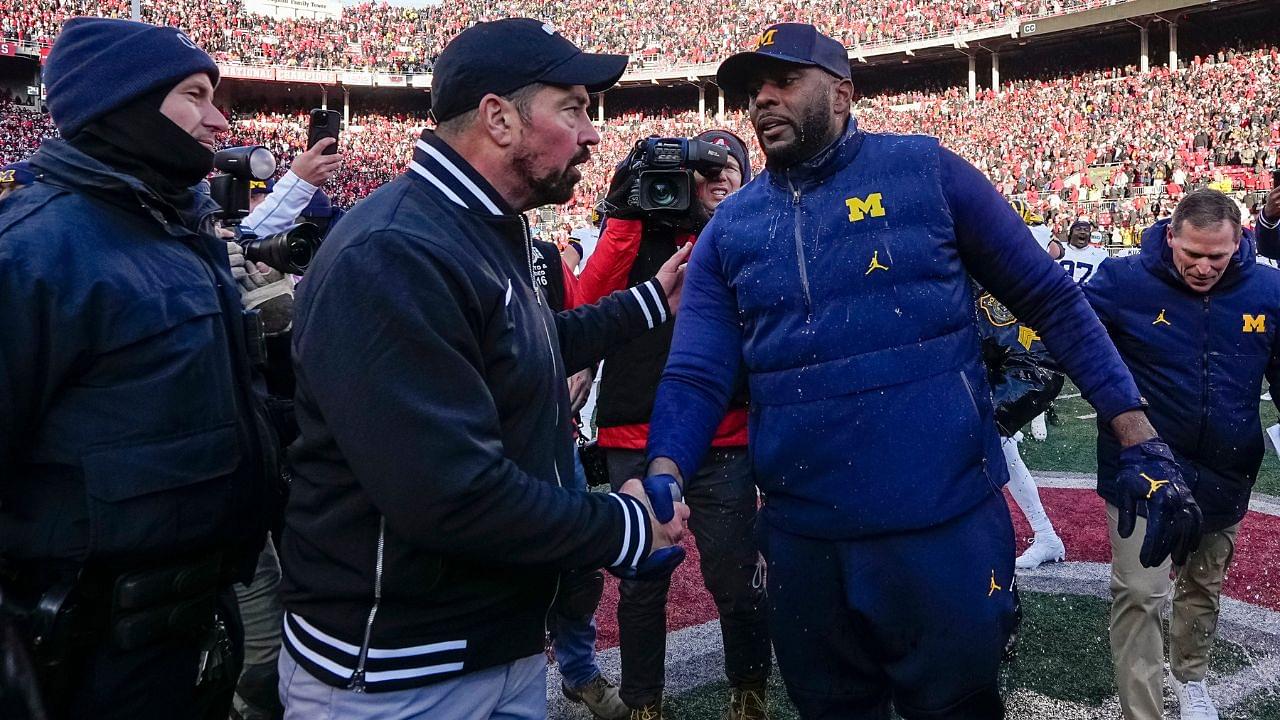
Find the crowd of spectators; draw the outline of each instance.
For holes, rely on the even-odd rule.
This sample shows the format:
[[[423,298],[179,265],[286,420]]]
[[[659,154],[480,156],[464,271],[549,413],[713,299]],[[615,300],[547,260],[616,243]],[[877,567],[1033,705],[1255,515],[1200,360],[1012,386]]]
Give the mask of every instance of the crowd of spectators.
[[[388,112],[353,115],[340,137],[339,148],[344,157],[341,169],[324,188],[335,205],[346,208],[405,170],[411,155],[413,144],[427,123],[425,117]],[[309,116],[304,109],[290,112],[255,112],[233,111],[228,113],[232,130],[223,142],[226,147],[255,144],[265,146],[276,155],[281,172],[287,169],[294,156],[305,148]]]
[[[868,47],[930,37],[948,36],[1017,19],[1058,15],[1133,0],[867,0],[853,4],[837,0],[800,0],[783,4],[767,0],[745,0],[733,3],[692,3],[681,0],[635,0],[602,4],[594,0],[567,0],[550,4],[544,0],[460,0],[414,7],[369,2],[344,7],[336,19],[278,19],[248,11],[243,0],[144,0],[140,6],[144,21],[179,26],[219,60],[307,68],[342,68],[400,73],[429,72],[433,60],[448,40],[475,21],[512,16],[547,19],[584,50],[629,53],[638,65],[676,65],[711,62],[752,43],[764,27],[779,20],[812,22],[850,47]],[[129,17],[130,0],[0,0],[0,37],[49,44],[66,18],[78,15]]]
[[[0,166],[18,161],[34,153],[42,139],[56,135],[56,130],[48,114],[36,111],[34,107],[21,105],[0,92]]]
[[[1269,187],[1280,147],[1280,50],[1273,47],[1244,51],[1224,50],[1209,56],[1191,58],[1183,70],[1156,67],[1144,74],[1131,67],[1006,84],[999,95],[987,90],[971,103],[961,88],[861,98],[855,111],[862,126],[870,130],[930,133],[980,168],[1008,196],[1025,198],[1058,227],[1084,215],[1119,240],[1132,240],[1132,228],[1145,226],[1189,189],[1207,185],[1234,192],[1247,201]],[[607,117],[573,200],[557,210],[557,222],[579,227],[606,191],[613,167],[638,139],[649,136],[687,137],[714,126],[725,127],[746,139],[757,171],[763,162],[744,112],[730,108],[721,122],[691,110],[651,109]],[[427,118],[386,109],[353,116],[340,141],[347,159],[340,174],[327,187],[335,203],[346,208],[403,170]],[[303,108],[285,112],[233,111],[227,145],[263,144],[277,154],[284,169],[306,141],[307,114]],[[0,99],[0,156],[6,163],[33,152],[40,138],[55,132],[47,117]]]
[[[1247,195],[1270,187],[1280,142],[1280,51],[1273,47],[1243,52],[1224,50],[1209,56],[1191,58],[1186,68],[1176,72],[1159,66],[1144,74],[1133,68],[1006,84],[999,96],[989,90],[970,103],[961,89],[870,98],[859,102],[858,115],[865,127],[881,130],[932,134],[980,168],[1008,196],[1024,197],[1034,206],[1063,219],[1080,212],[1092,212],[1103,225],[1149,221],[1159,211],[1162,199],[1176,200],[1188,189],[1206,185]]]

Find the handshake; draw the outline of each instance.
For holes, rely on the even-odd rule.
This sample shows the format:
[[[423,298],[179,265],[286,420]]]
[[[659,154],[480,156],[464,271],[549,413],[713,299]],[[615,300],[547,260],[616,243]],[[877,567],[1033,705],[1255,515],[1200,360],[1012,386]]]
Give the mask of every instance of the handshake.
[[[667,473],[647,477],[643,480],[632,479],[623,484],[619,491],[638,499],[644,506],[649,517],[652,542],[650,554],[634,568],[610,569],[611,573],[623,579],[656,580],[669,577],[685,558],[685,550],[678,544],[687,528],[689,509],[682,501],[681,487],[675,478]]]

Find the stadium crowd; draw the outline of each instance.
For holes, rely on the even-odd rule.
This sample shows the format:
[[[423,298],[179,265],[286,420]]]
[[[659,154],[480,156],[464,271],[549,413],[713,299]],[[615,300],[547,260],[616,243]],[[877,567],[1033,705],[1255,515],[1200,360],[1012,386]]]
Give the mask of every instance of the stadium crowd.
[[[856,111],[861,123],[869,129],[933,134],[984,171],[1006,196],[1022,197],[1051,220],[1057,232],[1082,214],[1113,234],[1118,245],[1133,241],[1132,228],[1145,226],[1159,217],[1163,197],[1174,201],[1191,188],[1209,185],[1245,196],[1268,187],[1280,144],[1280,51],[1273,47],[1247,51],[1223,50],[1213,55],[1192,57],[1178,73],[1159,66],[1142,75],[1134,67],[1007,83],[999,96],[987,89],[971,104],[962,88],[862,98]],[[341,142],[349,160],[327,188],[336,204],[346,208],[402,171],[426,118],[384,108],[353,116]],[[560,221],[578,227],[607,188],[612,167],[636,139],[650,135],[685,137],[706,126],[694,110],[633,110],[608,118],[572,201],[557,212]],[[306,140],[306,111],[233,110],[226,145],[262,144],[277,154],[284,169]],[[33,153],[40,139],[55,132],[48,118],[0,99],[0,127],[6,139],[0,158],[9,163]],[[728,109],[721,125],[748,140],[753,167],[763,164],[744,112]]]
[[[1175,201],[1191,188],[1207,185],[1221,190],[1248,193],[1269,188],[1280,142],[1280,52],[1274,47],[1245,52],[1223,50],[1211,56],[1191,58],[1186,69],[1176,73],[1159,66],[1142,75],[1135,67],[1005,84],[1001,96],[986,90],[971,104],[960,87],[933,94],[915,93],[864,99],[857,114],[867,128],[933,134],[985,172],[1005,195],[1025,197],[1034,208],[1058,212],[1063,221],[1085,209],[1104,216],[1117,211],[1128,220],[1117,224],[1145,223],[1155,219],[1153,200],[1163,195]],[[1111,225],[1110,218],[1103,216],[1100,224]]]
[[[412,151],[413,143],[426,125],[426,119],[403,113],[382,112],[352,116],[349,125],[342,134],[340,147],[345,159],[339,171],[325,188],[335,205],[346,208],[404,171]],[[274,153],[282,170],[287,169],[297,153],[304,149],[307,136],[308,116],[304,109],[292,112],[230,112],[229,117],[232,130],[224,141],[225,146],[263,145]]]
[[[811,0],[783,5],[757,0],[738,3],[688,3],[671,0],[639,0],[602,6],[591,0],[574,0],[551,4],[534,0],[472,0],[414,8],[378,3],[365,3],[344,7],[338,19],[278,19],[250,12],[242,0],[163,0],[142,5],[143,21],[180,26],[218,60],[297,67],[365,69],[397,73],[427,72],[446,41],[474,22],[504,16],[543,17],[581,47],[594,52],[626,52],[644,66],[712,62],[747,44],[770,22],[794,20],[815,21],[848,47],[866,47],[964,32],[1014,19],[1058,15],[1131,0],[970,0],[942,3],[929,0],[870,0],[852,7],[834,0]],[[51,44],[65,18],[80,15],[128,18],[131,4],[126,0],[0,0],[0,37]],[[671,22],[704,30],[696,33],[670,32]]]

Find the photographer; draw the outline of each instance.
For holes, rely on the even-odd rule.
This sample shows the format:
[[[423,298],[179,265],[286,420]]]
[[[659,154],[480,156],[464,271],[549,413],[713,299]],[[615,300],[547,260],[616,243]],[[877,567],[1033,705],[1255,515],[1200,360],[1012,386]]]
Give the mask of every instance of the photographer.
[[[740,393],[718,427],[711,453],[685,491],[691,511],[690,527],[700,548],[702,573],[719,611],[724,639],[726,672],[731,686],[729,719],[765,717],[765,685],[770,665],[769,639],[765,625],[762,584],[757,574],[757,550],[752,535],[758,499],[747,455],[745,393]],[[745,143],[730,132],[712,129],[694,138],[726,147],[730,153],[726,167],[714,178],[695,173],[692,201],[686,211],[639,209],[636,186],[645,167],[639,145],[617,168],[605,203],[608,215],[594,253],[579,278],[585,303],[647,279],[675,249],[693,241],[722,200],[750,180],[751,169]],[[670,325],[624,344],[606,356],[597,407],[598,443],[605,450],[611,483],[615,489],[628,479],[644,475],[649,416],[672,339]],[[670,580],[622,581],[618,612],[622,660],[621,698],[638,713],[659,713],[664,682],[665,609]]]
[[[310,148],[297,156],[284,176],[263,188],[255,188],[251,206],[252,211],[241,223],[242,230],[263,237],[283,232],[292,227],[317,195],[323,195],[322,187],[341,167],[343,156],[339,153],[324,155],[324,150],[338,141],[333,138],[323,138]]]
[[[47,139],[29,162],[41,179],[0,207],[0,306],[14,310],[0,319],[0,464],[0,561],[4,598],[28,609],[25,623],[50,717],[141,718],[226,718],[237,674],[241,627],[228,586],[250,577],[263,539],[278,467],[275,442],[256,384],[249,352],[258,344],[256,318],[243,312],[222,240],[213,233],[214,202],[191,189],[213,169],[214,147],[228,125],[211,101],[220,74],[214,61],[179,30],[114,19],[76,18],[68,21],[44,64],[49,109],[63,139]]]

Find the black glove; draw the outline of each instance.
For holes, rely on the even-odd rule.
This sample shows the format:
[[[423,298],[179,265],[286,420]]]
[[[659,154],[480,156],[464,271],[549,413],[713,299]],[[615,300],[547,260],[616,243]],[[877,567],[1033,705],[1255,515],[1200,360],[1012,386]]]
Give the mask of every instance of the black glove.
[[[1140,554],[1140,561],[1144,567],[1158,567],[1170,555],[1175,565],[1184,565],[1189,555],[1199,544],[1202,522],[1201,512],[1183,478],[1168,446],[1157,437],[1120,451],[1120,471],[1117,478],[1119,489],[1118,533],[1123,538],[1130,537],[1135,527],[1138,503],[1146,503],[1147,528]]]
[[[640,160],[644,140],[639,140],[615,169],[607,194],[599,209],[609,217],[621,219],[638,219],[644,217],[646,213],[639,208],[639,174],[643,166]]]

